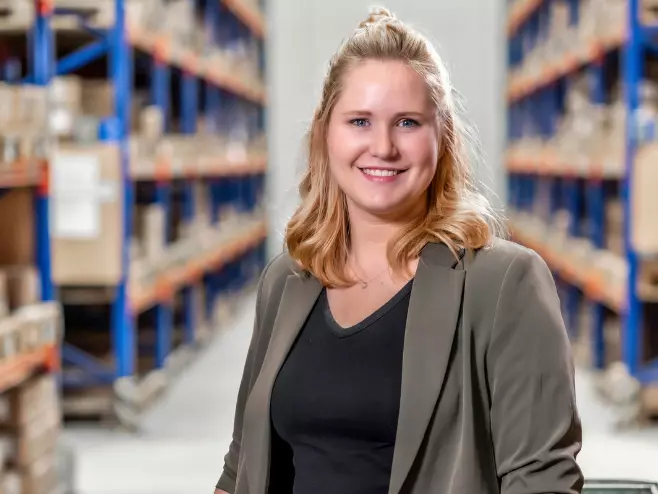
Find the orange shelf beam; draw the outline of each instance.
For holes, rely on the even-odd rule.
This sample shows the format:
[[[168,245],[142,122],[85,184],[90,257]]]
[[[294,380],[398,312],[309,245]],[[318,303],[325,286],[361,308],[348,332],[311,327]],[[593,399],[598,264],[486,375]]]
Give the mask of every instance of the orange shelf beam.
[[[526,0],[512,8],[512,11],[508,19],[507,28],[507,36],[510,37],[514,35],[519,28],[542,4],[543,0]]]
[[[505,160],[506,166],[506,170],[510,172],[537,174],[543,176],[577,177],[595,180],[608,179],[622,179],[624,173],[623,168],[605,171],[602,169],[601,162],[591,161],[587,167],[577,169],[569,164],[560,162],[556,159],[538,154],[536,158],[523,158],[507,157]]]
[[[621,47],[626,38],[625,33],[619,33],[590,41],[585,51],[585,55],[580,57],[574,55],[574,52],[565,54],[556,62],[544,68],[540,75],[533,77],[513,76],[510,80],[507,93],[508,102],[512,103],[519,100],[543,87],[547,86],[564,76],[573,72],[583,65],[591,64],[600,58],[605,52]]]
[[[169,180],[178,176],[184,176],[188,178],[201,177],[211,177],[218,178],[249,175],[263,173],[267,171],[267,157],[262,157],[241,162],[217,161],[209,165],[197,166],[194,162],[184,167],[178,174],[175,170],[172,163],[167,161],[155,164],[153,170],[147,169],[136,169],[131,170],[131,177],[136,180],[154,179],[159,180]]]
[[[199,258],[190,260],[186,265],[174,268],[160,276],[150,287],[138,290],[138,293],[131,293],[130,297],[132,310],[135,314],[143,312],[158,303],[167,303],[180,288],[197,282],[206,272],[217,269],[251,247],[256,245],[266,237],[267,231],[264,223],[257,228],[242,237],[237,238],[222,245],[212,252]]]
[[[265,104],[266,100],[264,90],[252,88],[232,74],[213,67],[209,64],[205,64],[196,53],[185,51],[174,57],[171,41],[168,37],[148,32],[140,28],[128,26],[128,40],[133,47],[148,53],[154,56],[166,63],[187,71],[196,76],[257,103]]]
[[[602,274],[593,269],[577,264],[555,252],[549,247],[521,233],[517,229],[511,228],[514,240],[538,253],[552,270],[556,272],[560,278],[568,283],[581,289],[588,298],[601,303],[618,313],[624,313],[624,303],[622,294],[615,294],[612,290],[608,289]]]
[[[262,13],[259,9],[246,4],[243,0],[223,0],[224,5],[230,10],[248,27],[255,36],[261,39],[265,37],[265,21]]]

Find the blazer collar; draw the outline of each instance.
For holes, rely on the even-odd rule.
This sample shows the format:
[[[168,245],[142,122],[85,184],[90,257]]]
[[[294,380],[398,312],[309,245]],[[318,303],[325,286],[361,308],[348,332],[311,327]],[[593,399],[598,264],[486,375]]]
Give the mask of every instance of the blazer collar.
[[[389,494],[398,494],[401,490],[417,455],[437,404],[452,352],[454,336],[458,325],[465,277],[462,263],[463,251],[458,261],[445,244],[428,244],[423,250],[414,281],[407,316],[403,360],[401,399]]]
[[[245,407],[243,425],[243,454],[250,494],[263,494],[267,492],[270,457],[270,402],[272,389],[276,378],[293,344],[322,290],[322,285],[316,278],[297,274],[290,274],[287,278],[272,330],[271,337],[261,370]]]
[[[422,252],[412,289],[407,319],[403,359],[401,401],[389,494],[399,494],[415,459],[437,403],[450,357],[459,317],[464,280],[461,264],[444,244],[428,244]],[[287,278],[272,330],[271,338],[261,370],[245,407],[242,452],[250,494],[263,494],[267,492],[270,457],[270,402],[272,389],[278,373],[322,290],[321,284],[314,278],[291,274]]]

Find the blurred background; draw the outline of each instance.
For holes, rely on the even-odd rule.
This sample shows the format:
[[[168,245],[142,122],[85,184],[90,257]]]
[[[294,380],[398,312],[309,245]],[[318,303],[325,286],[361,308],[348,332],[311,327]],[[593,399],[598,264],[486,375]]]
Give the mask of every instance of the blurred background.
[[[0,0],[0,339],[0,494],[181,494],[213,492],[231,436],[235,400],[253,322],[255,284],[266,261],[281,250],[283,226],[296,205],[296,182],[303,165],[302,140],[317,102],[329,58],[367,13],[372,2],[363,0]],[[390,0],[383,5],[434,40],[465,103],[466,115],[479,134],[482,160],[474,165],[493,201],[507,212],[514,240],[539,251],[554,272],[578,367],[578,398],[586,435],[580,462],[588,478],[658,479],[658,221],[658,150],[656,129],[658,110],[658,1],[648,0]]]

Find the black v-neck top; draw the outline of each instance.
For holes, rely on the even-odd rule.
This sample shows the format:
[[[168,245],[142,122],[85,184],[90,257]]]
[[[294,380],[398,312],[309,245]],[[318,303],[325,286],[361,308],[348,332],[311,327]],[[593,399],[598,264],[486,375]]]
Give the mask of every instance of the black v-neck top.
[[[325,290],[320,296],[282,368],[275,382],[271,401],[272,445],[269,493],[277,494],[384,494],[388,492],[399,411],[405,326],[412,283],[412,280],[382,307],[351,328],[341,328],[331,315]]]

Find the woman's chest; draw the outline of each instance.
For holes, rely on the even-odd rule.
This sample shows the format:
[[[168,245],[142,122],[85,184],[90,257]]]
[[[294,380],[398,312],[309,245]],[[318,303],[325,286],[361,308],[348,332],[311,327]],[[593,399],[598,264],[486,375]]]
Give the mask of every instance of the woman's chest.
[[[273,424],[281,436],[291,441],[298,437],[358,438],[392,444],[395,439],[401,395],[406,309],[402,301],[383,314],[372,314],[352,328],[342,328],[336,323],[321,300],[311,314],[279,372],[274,384],[271,402],[271,412]]]

